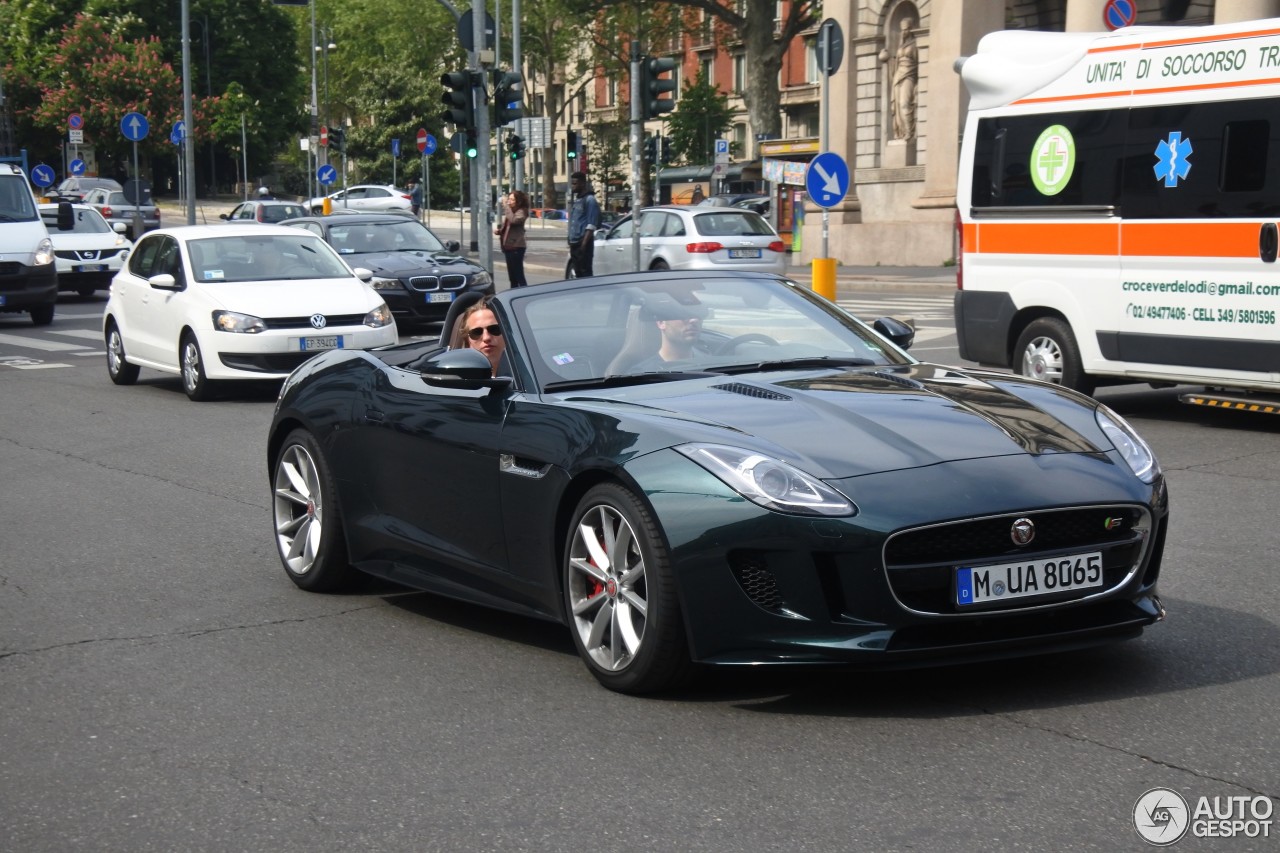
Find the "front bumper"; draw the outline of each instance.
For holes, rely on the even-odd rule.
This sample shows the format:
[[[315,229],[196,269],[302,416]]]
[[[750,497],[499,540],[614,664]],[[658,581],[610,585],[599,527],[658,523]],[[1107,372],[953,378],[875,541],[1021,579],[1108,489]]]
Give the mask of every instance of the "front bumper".
[[[31,266],[15,261],[0,262],[0,311],[25,311],[34,306],[56,303],[59,285],[56,267],[53,263],[41,266]]]
[[[859,515],[849,518],[808,518],[771,513],[737,496],[709,474],[680,465],[672,450],[645,457],[628,466],[656,511],[668,540],[694,659],[711,664],[834,664],[874,667],[920,666],[1026,655],[1077,648],[1135,636],[1164,615],[1156,592],[1168,514],[1163,482],[1145,487],[1113,459],[1059,453],[1056,459],[1022,456],[953,463],[832,482],[859,505]],[[1146,522],[1130,555],[1133,565],[1111,575],[1103,589],[1028,600],[975,612],[955,605],[949,587],[957,565],[1014,560],[1012,545],[1000,555],[957,536],[952,557],[932,553],[930,570],[919,574],[917,565],[897,564],[888,544],[902,531],[927,531],[942,521],[965,528],[968,519],[1078,511],[1082,508],[1124,507]],[[1087,532],[1060,546],[1064,554],[1095,549],[1094,533]],[[927,589],[930,574],[946,586],[940,597]]]
[[[257,380],[282,379],[303,362],[332,349],[366,349],[393,344],[397,341],[396,327],[391,325],[377,329],[347,326],[316,330],[287,329],[273,330],[253,335],[206,330],[199,335],[199,343],[203,352],[207,377],[214,380],[233,379]],[[300,343],[304,339],[311,341],[314,348],[302,349]],[[340,338],[340,346],[331,346],[325,338]]]

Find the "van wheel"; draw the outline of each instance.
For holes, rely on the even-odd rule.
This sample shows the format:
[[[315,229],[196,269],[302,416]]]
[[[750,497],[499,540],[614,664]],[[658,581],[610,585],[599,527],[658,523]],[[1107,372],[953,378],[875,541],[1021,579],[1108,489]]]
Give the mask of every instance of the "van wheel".
[[[1084,372],[1078,347],[1068,324],[1056,318],[1041,318],[1028,325],[1019,338],[1015,350],[1015,366],[1021,375],[1074,389],[1086,394],[1092,394],[1096,387],[1094,379]]]
[[[51,324],[53,320],[55,311],[55,305],[51,304],[46,304],[33,307],[29,310],[31,321],[34,326],[46,326]]]

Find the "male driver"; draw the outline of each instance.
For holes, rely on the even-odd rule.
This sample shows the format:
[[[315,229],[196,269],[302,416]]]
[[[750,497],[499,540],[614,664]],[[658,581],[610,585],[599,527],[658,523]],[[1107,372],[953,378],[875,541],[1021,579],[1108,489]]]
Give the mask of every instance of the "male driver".
[[[627,372],[640,373],[685,369],[696,356],[694,346],[701,335],[706,308],[700,305],[664,306],[660,311],[669,319],[657,319],[656,325],[661,334],[661,343],[657,353],[631,366]]]
[[[582,172],[574,172],[570,177],[570,187],[573,199],[570,209],[567,232],[570,254],[570,261],[575,277],[581,278],[593,276],[594,234],[601,223],[601,213],[593,190]]]

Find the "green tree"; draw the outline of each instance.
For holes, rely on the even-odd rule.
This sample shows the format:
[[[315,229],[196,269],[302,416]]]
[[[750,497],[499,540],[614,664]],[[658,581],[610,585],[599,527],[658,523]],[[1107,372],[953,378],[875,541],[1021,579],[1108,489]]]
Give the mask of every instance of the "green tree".
[[[677,108],[668,118],[672,150],[676,160],[691,163],[711,163],[714,159],[715,141],[732,127],[733,112],[728,103],[728,98],[700,74],[694,83],[685,87],[677,104]]]

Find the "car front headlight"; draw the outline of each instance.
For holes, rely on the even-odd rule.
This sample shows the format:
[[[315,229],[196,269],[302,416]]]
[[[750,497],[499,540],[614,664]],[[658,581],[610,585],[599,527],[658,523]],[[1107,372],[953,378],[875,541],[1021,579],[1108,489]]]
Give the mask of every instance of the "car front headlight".
[[[223,310],[215,310],[212,315],[215,329],[220,331],[238,333],[256,334],[267,330],[267,325],[263,320],[255,316]]]
[[[473,287],[479,287],[488,286],[493,281],[487,271],[482,270],[471,275],[468,282],[468,286]]]
[[[1150,484],[1160,475],[1161,471],[1158,461],[1150,447],[1124,419],[1105,405],[1099,405],[1094,413],[1098,424],[1135,474],[1142,482]]]
[[[857,514],[857,507],[843,495],[820,480],[787,463],[755,451],[715,444],[693,443],[674,448],[711,472],[744,497],[765,508],[784,513],[815,516],[851,516]]]
[[[389,291],[393,290],[398,291],[404,289],[402,284],[398,279],[375,276],[369,280],[369,284],[376,290],[383,291]]]
[[[34,261],[36,266],[41,266],[50,264],[54,262],[54,251],[52,243],[50,239],[46,237],[41,240],[36,249],[34,256]]]
[[[380,303],[379,306],[366,314],[362,321],[364,325],[374,328],[380,328],[392,324],[393,320],[392,314],[386,303]]]

